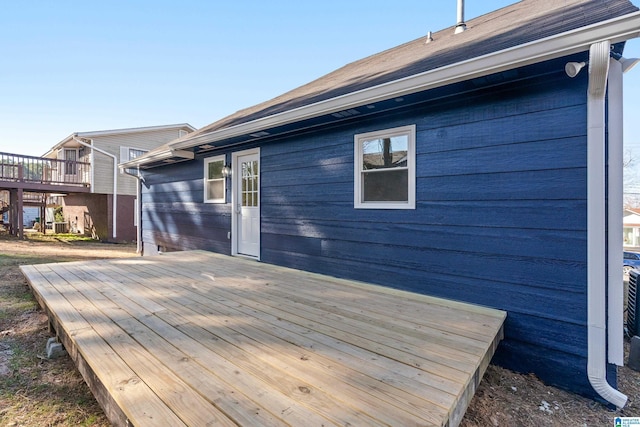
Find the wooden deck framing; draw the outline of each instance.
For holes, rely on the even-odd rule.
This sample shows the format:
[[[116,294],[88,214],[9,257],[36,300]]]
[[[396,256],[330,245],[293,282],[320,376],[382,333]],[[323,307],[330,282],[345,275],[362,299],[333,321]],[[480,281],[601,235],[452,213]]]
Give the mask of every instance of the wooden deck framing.
[[[457,426],[502,336],[505,312],[364,284],[201,251],[190,251],[138,258],[22,266],[22,270],[56,332],[114,425],[159,426],[259,425],[264,426],[379,426]]]

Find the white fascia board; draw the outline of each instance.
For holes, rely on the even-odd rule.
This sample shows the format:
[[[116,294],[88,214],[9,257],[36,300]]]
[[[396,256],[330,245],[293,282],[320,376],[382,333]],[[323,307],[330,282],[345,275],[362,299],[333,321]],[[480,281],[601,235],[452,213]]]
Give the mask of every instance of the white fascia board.
[[[82,138],[90,138],[99,136],[118,135],[120,134],[137,133],[162,130],[186,128],[195,131],[196,129],[192,126],[187,123],[183,123],[181,124],[176,124],[155,126],[132,128],[128,128],[111,130],[80,132],[75,133],[76,136]]]
[[[56,151],[63,147],[67,142],[73,141],[73,137],[77,134],[73,133],[55,145],[50,149],[43,155],[40,157],[46,158],[50,156],[50,155],[54,155]]]
[[[195,158],[194,152],[186,150],[169,149],[154,153],[148,156],[137,158],[130,161],[119,164],[119,167],[124,169],[133,168],[149,163],[161,161],[173,158],[178,158],[184,160],[191,160]]]
[[[73,137],[86,138],[90,139],[95,137],[113,135],[144,132],[151,131],[155,131],[171,129],[180,129],[184,128],[188,129],[192,132],[197,129],[187,123],[182,123],[180,124],[164,125],[156,126],[110,130],[97,131],[79,132],[73,133],[58,143],[46,152],[42,157],[46,157],[52,154],[59,149],[65,144],[73,140]]]
[[[211,132],[171,144],[176,149],[190,148],[205,143],[210,143],[255,132],[277,126],[284,125],[392,98],[439,87],[560,57],[588,50],[592,43],[607,39],[612,44],[640,36],[640,11],[627,15],[587,26],[510,48],[400,79],[340,96],[230,127]]]

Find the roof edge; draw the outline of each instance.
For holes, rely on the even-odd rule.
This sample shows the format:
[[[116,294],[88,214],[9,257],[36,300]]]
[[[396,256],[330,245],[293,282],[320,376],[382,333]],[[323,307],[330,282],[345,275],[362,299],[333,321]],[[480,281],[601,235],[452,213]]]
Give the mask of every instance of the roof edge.
[[[351,108],[424,90],[431,89],[490,74],[549,60],[587,50],[591,43],[608,39],[612,44],[640,36],[640,12],[632,13],[502,50],[389,82],[265,117],[233,126],[216,130],[191,138],[187,137],[169,144],[174,149],[192,148],[200,144],[214,142],[248,133],[252,133],[269,128],[340,111]]]
[[[74,136],[77,137],[83,137],[88,138],[109,135],[117,135],[122,134],[164,130],[175,128],[177,129],[182,128],[186,128],[193,132],[197,129],[188,123],[179,123],[177,124],[151,126],[131,128],[127,128],[108,130],[81,132],[74,132],[59,142],[46,152],[42,157],[45,157],[61,147],[66,143],[72,140]]]
[[[175,163],[180,161],[193,160],[195,157],[194,151],[174,149],[168,149],[164,150],[150,152],[147,156],[134,159],[118,164],[119,168],[124,169],[136,168],[144,164],[154,162],[162,162],[171,160],[169,163]]]
[[[436,88],[487,75],[533,64],[588,50],[591,44],[608,39],[613,44],[640,36],[640,11],[600,22],[516,46],[399,79],[293,109],[192,137],[188,135],[167,144],[167,148],[144,155],[130,162],[120,165],[126,167],[138,167],[157,162],[158,155],[170,157],[173,150],[189,149],[205,143],[214,143],[227,139],[261,131],[269,128],[288,124],[413,93]]]

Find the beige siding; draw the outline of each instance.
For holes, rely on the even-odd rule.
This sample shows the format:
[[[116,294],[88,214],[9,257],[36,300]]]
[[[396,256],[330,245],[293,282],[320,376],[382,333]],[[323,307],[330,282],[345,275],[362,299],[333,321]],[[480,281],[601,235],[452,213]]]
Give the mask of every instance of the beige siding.
[[[162,130],[139,132],[124,134],[105,135],[93,138],[93,142],[95,147],[114,155],[118,158],[118,163],[123,162],[120,158],[120,147],[127,147],[142,150],[150,150],[155,148],[179,137],[179,129],[174,128]],[[113,194],[113,162],[112,158],[96,151],[94,154],[94,185],[93,189],[94,193]],[[136,179],[119,171],[117,173],[118,194],[132,195],[136,194]]]

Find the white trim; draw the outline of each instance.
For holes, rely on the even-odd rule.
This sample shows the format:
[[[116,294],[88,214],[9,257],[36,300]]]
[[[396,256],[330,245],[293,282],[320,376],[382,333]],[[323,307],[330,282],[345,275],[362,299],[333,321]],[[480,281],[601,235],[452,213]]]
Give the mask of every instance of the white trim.
[[[623,263],[623,73],[621,63],[610,57],[608,88],[608,192],[607,196],[608,210],[608,290],[607,294],[608,308],[608,337],[608,362],[622,367],[624,363],[624,350],[623,307],[624,303],[623,274],[621,267]]]
[[[254,257],[238,253],[238,235],[237,237],[239,207],[238,206],[238,188],[239,186],[238,179],[241,178],[238,169],[238,157],[254,154],[258,154],[259,164],[259,173],[260,177],[259,182],[259,196],[261,192],[262,181],[261,177],[262,173],[262,166],[260,156],[260,147],[255,148],[232,153],[232,175],[231,194],[231,219],[232,217],[231,234],[232,239],[231,255],[234,256],[244,257],[248,259],[256,260],[260,260],[261,248],[261,232],[259,233],[258,240],[259,251],[257,257]],[[260,215],[261,218],[261,199],[259,203]]]
[[[44,154],[42,157],[46,157],[67,142],[73,141],[74,137],[89,138],[93,138],[101,136],[106,136],[123,134],[136,133],[155,131],[167,130],[175,128],[187,128],[192,132],[197,129],[187,123],[182,123],[180,124],[165,125],[131,128],[127,128],[111,130],[80,132],[73,133],[61,141]]]
[[[120,146],[119,160],[119,164],[125,163],[145,155],[151,150],[145,149],[129,146]],[[144,152],[138,156],[131,160],[131,151],[139,151]],[[125,174],[125,168],[120,168],[120,174]]]
[[[640,12],[629,14],[520,45],[435,69],[383,84],[353,92],[344,95],[286,111],[237,125],[223,128],[169,144],[172,148],[179,149],[190,148],[205,143],[213,143],[230,138],[249,134],[273,127],[292,123],[392,98],[439,87],[503,71],[553,59],[588,50],[590,45],[598,41],[608,39],[612,44],[636,37],[640,34]]]
[[[99,148],[95,147],[93,139],[89,139],[90,142],[88,143],[80,139],[75,134],[71,136],[77,143],[85,147],[91,148],[92,152],[92,163],[91,167],[92,171],[96,168],[95,167],[93,154],[94,150],[111,158],[113,162],[113,192],[112,215],[112,236],[115,241],[117,234],[117,201],[118,195],[117,191],[118,175],[118,161],[117,156]]]
[[[605,98],[609,64],[609,41],[602,41],[591,46],[589,60],[589,83],[587,105],[587,329],[588,337],[587,374],[590,383],[596,392],[604,399],[620,409],[626,404],[627,396],[614,389],[607,381],[606,376],[606,337],[606,255],[605,174]],[[619,264],[616,269],[622,269]]]
[[[63,162],[64,171],[63,175],[68,177],[73,176],[77,176],[80,172],[77,164],[79,157],[79,149],[76,147],[64,147],[60,150],[62,150],[64,163]],[[67,172],[67,161],[75,162],[74,163],[75,172],[71,174]],[[67,159],[67,152],[75,152],[75,159],[71,160]]]
[[[416,175],[416,165],[415,161],[416,155],[416,125],[409,125],[407,126],[399,127],[358,134],[354,135],[354,209],[415,209]],[[364,154],[362,150],[362,142],[369,140],[377,139],[407,135],[407,158],[408,184],[408,200],[405,202],[400,201],[378,202],[367,202],[363,201],[362,188],[362,175],[364,172],[362,169],[362,159]],[[396,169],[384,169],[388,172]]]
[[[226,178],[223,174],[221,179],[223,183],[223,194],[222,198],[216,199],[208,199],[208,184],[210,181],[208,177],[208,164],[216,162],[222,162],[224,168],[226,160],[226,155],[217,155],[219,156],[209,157],[204,159],[203,170],[203,203],[209,203],[222,204],[226,203]]]
[[[150,162],[154,162],[166,160],[174,158],[178,158],[182,160],[191,160],[195,158],[194,152],[186,150],[181,150],[170,149],[162,151],[154,152],[153,150],[149,153],[125,163],[120,164],[118,167],[128,169],[135,168]]]

